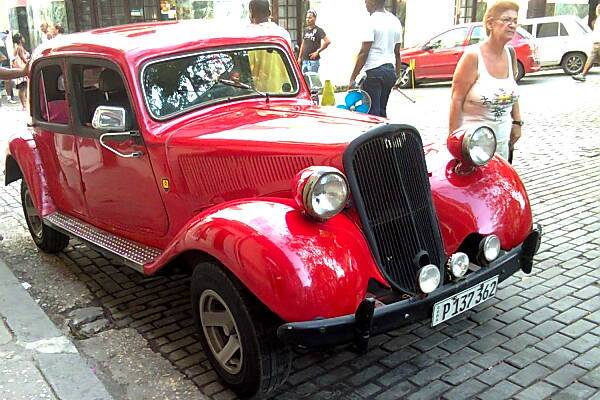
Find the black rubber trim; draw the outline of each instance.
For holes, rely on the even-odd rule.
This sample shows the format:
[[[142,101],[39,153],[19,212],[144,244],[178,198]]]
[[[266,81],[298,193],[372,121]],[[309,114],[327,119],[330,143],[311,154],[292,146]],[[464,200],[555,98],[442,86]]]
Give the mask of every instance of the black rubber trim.
[[[358,147],[378,136],[384,136],[401,131],[408,131],[416,136],[421,144],[421,150],[423,147],[421,137],[415,127],[405,124],[383,124],[369,130],[351,142],[346,149],[343,155],[343,162],[344,170],[352,195],[353,203],[357,210],[362,224],[363,231],[369,243],[371,252],[382,274],[393,289],[406,293],[411,293],[405,289],[401,287],[390,277],[382,266],[382,262],[374,233],[369,223],[362,195],[360,191],[357,178],[353,166],[353,157],[356,152]],[[437,217],[433,203],[433,198],[429,196],[429,207],[436,221]],[[443,243],[438,221],[436,233],[440,244],[443,250]],[[442,282],[444,281],[445,270],[444,265],[438,266]],[[444,258],[442,264],[445,264],[446,260]]]

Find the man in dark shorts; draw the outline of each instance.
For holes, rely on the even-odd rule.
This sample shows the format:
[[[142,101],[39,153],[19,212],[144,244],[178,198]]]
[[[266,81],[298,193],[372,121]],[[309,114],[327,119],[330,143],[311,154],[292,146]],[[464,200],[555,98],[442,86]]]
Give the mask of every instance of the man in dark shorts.
[[[306,27],[304,33],[302,42],[299,53],[298,62],[301,66],[303,72],[318,72],[320,65],[320,53],[328,47],[331,43],[323,29],[317,26],[316,23],[317,13],[313,10],[308,10],[306,16]]]

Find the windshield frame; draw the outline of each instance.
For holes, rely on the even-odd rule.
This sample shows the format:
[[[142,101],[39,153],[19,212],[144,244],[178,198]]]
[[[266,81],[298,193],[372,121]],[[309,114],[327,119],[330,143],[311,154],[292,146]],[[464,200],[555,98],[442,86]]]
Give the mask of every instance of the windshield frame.
[[[223,103],[232,103],[252,98],[265,98],[259,93],[251,93],[233,98],[222,98],[204,102],[194,106],[163,116],[157,116],[152,112],[144,86],[144,77],[147,68],[155,64],[186,58],[225,52],[231,52],[248,50],[267,49],[273,49],[283,55],[282,60],[286,63],[292,84],[295,84],[296,91],[284,94],[268,94],[269,99],[278,98],[293,98],[298,96],[302,89],[301,84],[292,60],[284,47],[273,43],[253,43],[249,44],[234,46],[222,46],[209,48],[197,51],[180,54],[171,54],[157,58],[154,58],[143,63],[139,73],[139,85],[146,109],[151,118],[156,121],[165,121],[187,113],[218,104]]]

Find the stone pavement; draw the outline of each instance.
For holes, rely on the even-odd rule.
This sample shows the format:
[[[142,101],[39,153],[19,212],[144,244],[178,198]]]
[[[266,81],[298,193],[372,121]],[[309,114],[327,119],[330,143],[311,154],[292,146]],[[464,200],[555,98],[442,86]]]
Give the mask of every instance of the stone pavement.
[[[90,400],[108,400],[113,399],[67,337],[58,330],[27,292],[0,258],[0,399],[15,400],[27,399]]]
[[[425,321],[373,338],[368,353],[360,356],[345,347],[316,352],[297,352],[288,383],[274,397],[279,399],[433,399],[437,398],[526,399],[600,399],[600,205],[598,194],[600,175],[600,146],[598,105],[600,101],[600,74],[591,74],[587,83],[578,84],[560,74],[526,78],[521,87],[524,126],[523,137],[517,147],[515,165],[528,189],[536,220],[544,226],[544,240],[532,275],[517,274],[502,284],[495,298],[474,310],[433,328]],[[170,362],[173,369],[186,375],[203,394],[215,399],[228,399],[236,397],[218,381],[199,345],[192,326],[187,276],[145,278],[75,241],[59,256],[47,256],[38,253],[28,236],[20,207],[18,184],[0,190],[0,233],[6,237],[0,244],[0,254],[20,278],[28,281],[48,305],[46,310],[57,321],[66,321],[72,309],[91,304],[101,307],[107,317],[97,336],[73,342],[92,358],[98,357],[94,352],[86,352],[85,342],[131,329],[144,337],[149,347]],[[417,104],[411,104],[395,93],[391,99],[390,118],[417,126],[426,141],[446,137],[449,85],[438,85],[416,89]],[[81,289],[84,285],[86,297],[74,306],[64,299]],[[55,285],[54,280],[68,291],[45,293],[41,288]]]

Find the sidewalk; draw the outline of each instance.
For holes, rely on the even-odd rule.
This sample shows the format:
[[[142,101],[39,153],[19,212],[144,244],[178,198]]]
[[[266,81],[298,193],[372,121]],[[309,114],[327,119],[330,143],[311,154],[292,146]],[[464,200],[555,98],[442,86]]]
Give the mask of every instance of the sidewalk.
[[[4,262],[0,258],[0,400],[56,399],[61,400],[112,400],[111,396],[80,355],[74,345],[58,330],[11,272]]]

